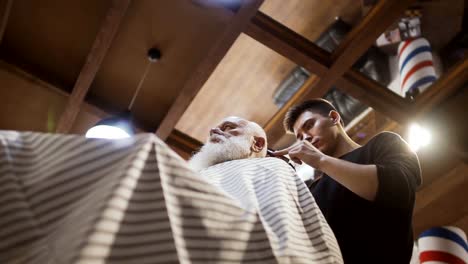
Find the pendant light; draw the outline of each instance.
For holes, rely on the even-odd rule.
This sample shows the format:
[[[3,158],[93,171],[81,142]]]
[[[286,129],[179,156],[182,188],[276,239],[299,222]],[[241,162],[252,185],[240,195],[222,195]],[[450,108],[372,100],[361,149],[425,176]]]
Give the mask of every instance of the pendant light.
[[[133,125],[132,118],[131,110],[134,104],[136,98],[149,71],[151,64],[157,61],[161,58],[161,53],[157,48],[152,48],[147,52],[148,62],[142,76],[141,77],[131,101],[127,109],[121,113],[101,120],[94,126],[87,131],[85,137],[90,138],[120,139],[125,138],[131,137],[135,134],[135,130]]]

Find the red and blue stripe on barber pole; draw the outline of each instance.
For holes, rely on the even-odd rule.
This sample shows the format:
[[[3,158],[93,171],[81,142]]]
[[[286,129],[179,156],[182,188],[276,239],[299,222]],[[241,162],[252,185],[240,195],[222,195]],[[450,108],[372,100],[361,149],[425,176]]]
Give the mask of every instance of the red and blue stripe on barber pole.
[[[468,264],[468,248],[466,234],[460,229],[456,227],[450,227],[447,226],[441,227],[432,228],[422,233],[419,237],[418,242],[420,263],[431,264],[441,263],[456,264]]]
[[[405,95],[407,91],[410,91],[418,88],[421,93],[422,91],[436,81],[436,76],[429,42],[423,38],[419,38],[417,39],[411,39],[401,42],[398,49],[401,95]]]

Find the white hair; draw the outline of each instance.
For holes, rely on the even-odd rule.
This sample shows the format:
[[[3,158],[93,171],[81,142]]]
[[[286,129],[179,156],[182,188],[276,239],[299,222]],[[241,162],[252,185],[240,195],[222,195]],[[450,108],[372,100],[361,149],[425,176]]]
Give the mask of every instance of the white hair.
[[[253,136],[262,137],[265,141],[264,147],[261,152],[257,153],[256,154],[257,157],[266,157],[267,151],[267,139],[266,134],[264,130],[261,126],[256,123],[251,121],[247,121],[248,123],[246,127],[246,130],[249,132],[246,134],[249,134]]]
[[[200,151],[193,156],[189,161],[190,166],[196,171],[200,171],[213,165],[227,161],[240,159],[253,158],[262,158],[266,156],[267,149],[266,134],[262,127],[256,123],[241,118],[233,117],[236,119],[242,120],[246,122],[244,129],[244,135],[225,138],[223,141],[214,143],[208,140],[200,150]],[[259,152],[254,152],[250,149],[253,143],[254,137],[262,137],[265,141],[263,149]]]

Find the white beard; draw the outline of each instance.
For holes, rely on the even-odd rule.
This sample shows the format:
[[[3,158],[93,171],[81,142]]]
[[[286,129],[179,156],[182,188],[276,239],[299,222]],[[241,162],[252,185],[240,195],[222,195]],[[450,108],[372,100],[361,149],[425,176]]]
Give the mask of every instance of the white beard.
[[[249,158],[251,151],[251,144],[249,136],[234,137],[227,138],[220,136],[222,141],[214,143],[208,140],[200,150],[200,151],[193,156],[189,161],[189,165],[196,171],[200,171],[211,166],[227,161],[241,159]]]

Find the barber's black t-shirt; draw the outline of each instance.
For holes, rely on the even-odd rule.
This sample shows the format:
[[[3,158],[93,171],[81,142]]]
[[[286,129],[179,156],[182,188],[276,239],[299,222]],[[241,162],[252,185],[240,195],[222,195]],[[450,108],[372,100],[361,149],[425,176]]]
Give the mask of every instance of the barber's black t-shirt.
[[[378,189],[375,201],[369,201],[355,194],[337,182],[327,175],[324,176],[310,187],[316,201],[332,229],[338,241],[344,260],[345,264],[366,263],[380,263],[407,264],[410,260],[413,246],[412,223],[412,213],[414,204],[416,187],[421,184],[419,161],[415,153],[411,151],[406,143],[399,135],[388,132],[383,132],[372,139],[365,145],[344,155],[340,159],[359,164],[373,164],[377,165],[378,183]]]

